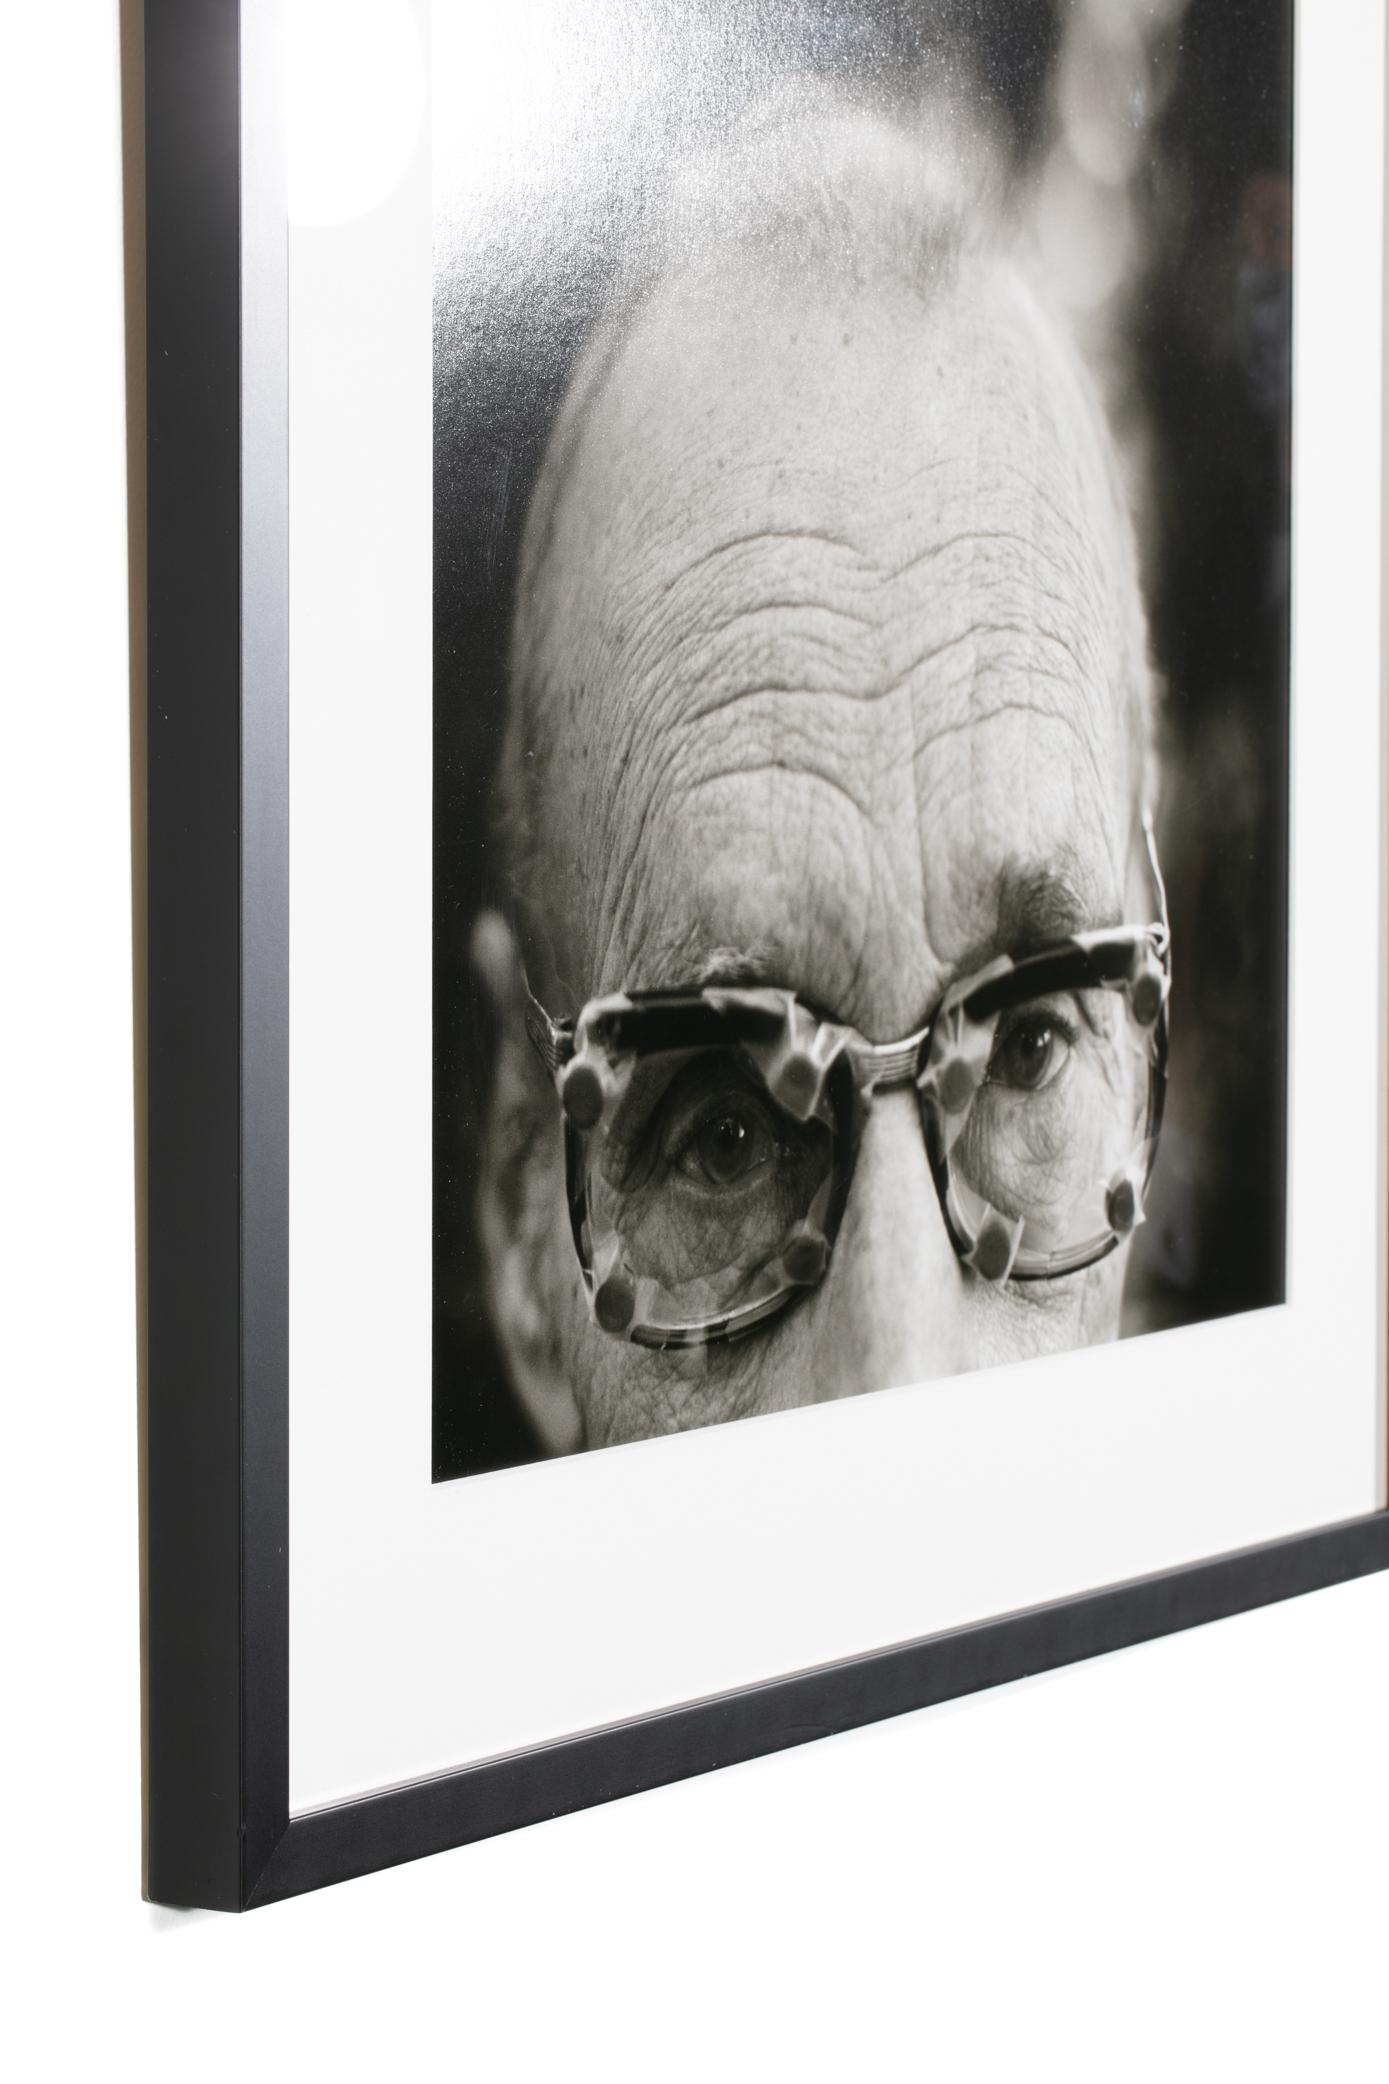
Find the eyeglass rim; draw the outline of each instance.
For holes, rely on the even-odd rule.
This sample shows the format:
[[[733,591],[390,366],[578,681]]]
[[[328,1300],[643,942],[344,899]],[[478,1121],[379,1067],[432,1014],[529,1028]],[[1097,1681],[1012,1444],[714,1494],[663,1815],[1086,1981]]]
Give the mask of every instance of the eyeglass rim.
[[[1012,975],[1077,950],[1097,953],[1110,944],[1131,946],[1137,937],[1149,940],[1170,985],[1171,936],[1166,889],[1158,859],[1153,814],[1146,806],[1136,817],[1156,905],[1156,916],[1143,924],[1128,922],[1078,931],[1018,955],[1006,951],[946,988],[932,1013],[918,1030],[896,1042],[875,1045],[846,1023],[826,1017],[791,988],[762,984],[746,986],[694,984],[624,990],[596,995],[585,1001],[574,1017],[555,1017],[544,1007],[523,975],[525,1025],[533,1048],[552,1080],[557,1078],[574,1053],[583,1027],[610,1007],[633,1007],[657,1001],[775,993],[801,1006],[822,1024],[839,1028],[868,1061],[880,1060],[886,1072],[892,1061],[924,1043],[944,1010],[970,1000],[996,976]]]
[[[1001,956],[948,986],[927,1022],[899,1042],[874,1044],[847,1024],[829,1019],[785,987],[704,985],[605,994],[587,1002],[574,1021],[554,1021],[527,988],[526,1026],[533,1045],[557,1088],[587,1029],[618,1019],[644,1025],[650,1016],[707,1006],[723,1020],[741,1007],[783,1017],[789,1008],[799,1008],[841,1044],[843,1058],[852,1072],[859,1117],[853,1124],[841,1159],[831,1249],[855,1174],[864,1109],[874,1093],[912,1082],[928,1057],[934,1029],[953,1008],[963,1007],[976,1018],[1057,989],[1118,988],[1140,945],[1150,948],[1163,978],[1162,1002],[1154,1025],[1144,1134],[1140,1208],[1151,1182],[1163,1112],[1166,1080],[1170,931],[1165,916],[1157,921],[1121,924],[1068,936],[1018,956]],[[635,1323],[610,1335],[653,1349],[670,1350],[723,1342],[750,1331],[818,1285],[793,1284],[740,1309],[679,1325]],[[589,1136],[565,1119],[566,1170],[572,1234],[591,1314],[595,1312],[594,1268],[583,1241],[588,1195],[585,1158]],[[1099,1263],[1125,1240],[1112,1227],[1051,1258],[1044,1269],[1015,1264],[1005,1278],[1023,1283],[1060,1279]],[[927,1134],[927,1150],[941,1211],[956,1257],[966,1264],[978,1241],[964,1230],[952,1202],[950,1161]]]
[[[980,994],[1000,993],[997,1010],[1036,994],[1049,967],[1088,958],[1098,970],[1105,959],[1148,942],[1163,980],[1150,1059],[1139,1216],[1152,1179],[1165,1102],[1171,972],[1171,939],[1166,890],[1157,853],[1152,809],[1144,804],[1136,814],[1158,915],[1144,924],[1123,923],[1074,933],[1021,955],[1004,954],[948,987],[923,1026],[897,1043],[873,1044],[845,1023],[827,1020],[793,991],[773,986],[694,986],[607,994],[587,1001],[573,1020],[553,1019],[524,980],[526,1033],[557,1090],[587,1023],[600,1021],[606,1011],[624,1014],[662,1003],[711,1001],[723,1008],[760,997],[803,1008],[821,1029],[837,1030],[853,1072],[857,1112],[840,1176],[829,1243],[832,1250],[855,1172],[864,1111],[874,1092],[913,1080],[929,1052],[933,1031],[944,1015],[961,1004],[974,1018]],[[810,1285],[793,1284],[742,1310],[685,1326],[633,1326],[613,1334],[630,1342],[667,1350],[733,1339],[789,1306],[823,1279],[823,1271]],[[593,1269],[585,1259],[582,1236],[587,1200],[586,1170],[578,1164],[589,1139],[565,1116],[566,1171],[572,1235],[590,1311],[597,1323]],[[1034,1281],[1063,1278],[1101,1262],[1124,1240],[1111,1226],[1109,1232],[1049,1258],[1045,1269],[1010,1266],[1005,1280]],[[967,1264],[973,1249],[952,1208],[950,1158],[927,1129],[925,1142],[942,1217],[958,1260]],[[1116,989],[1121,977],[1095,976],[1095,987]]]
[[[1119,967],[1107,968],[1106,963],[1147,943],[1167,978],[1170,973],[1166,922],[1122,924],[1071,935],[1016,956],[1001,956],[948,986],[925,1024],[899,1040],[875,1044],[851,1025],[825,1013],[792,988],[778,985],[686,985],[613,991],[588,999],[574,1018],[555,1019],[526,986],[526,1024],[531,1043],[546,1073],[557,1081],[589,1032],[615,1020],[641,1022],[650,1014],[673,1013],[703,1005],[720,1014],[739,1009],[799,1007],[822,1029],[842,1038],[853,1059],[860,1085],[880,1089],[908,1082],[913,1074],[910,1061],[928,1041],[943,1015],[962,1005],[973,1018],[1053,989],[1110,988],[1122,979]],[[1063,980],[1079,959],[1090,963],[1092,973],[1069,985]],[[1053,985],[1045,981],[1057,969],[1064,973]],[[689,1039],[669,1046],[696,1047]]]

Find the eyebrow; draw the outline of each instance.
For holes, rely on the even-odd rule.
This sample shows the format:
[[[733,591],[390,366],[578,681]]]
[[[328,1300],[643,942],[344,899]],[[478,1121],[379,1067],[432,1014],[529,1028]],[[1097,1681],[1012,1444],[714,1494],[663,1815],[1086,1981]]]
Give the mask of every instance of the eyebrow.
[[[1043,946],[1105,923],[1097,915],[1103,909],[1095,877],[1074,849],[1063,848],[1058,859],[1044,863],[1007,863],[1000,872],[994,888],[994,927],[991,954],[1029,955]]]
[[[1000,870],[979,911],[994,922],[950,966],[951,978],[966,976],[1001,954],[1024,958],[1074,934],[1106,923],[1098,916],[1108,908],[1101,902],[1096,876],[1076,850],[1065,846],[1046,862],[1007,861]],[[785,962],[772,940],[740,947],[687,933],[656,948],[642,968],[640,988],[662,990],[718,988],[790,987]],[[802,1002],[828,1019],[841,1017],[798,990]]]

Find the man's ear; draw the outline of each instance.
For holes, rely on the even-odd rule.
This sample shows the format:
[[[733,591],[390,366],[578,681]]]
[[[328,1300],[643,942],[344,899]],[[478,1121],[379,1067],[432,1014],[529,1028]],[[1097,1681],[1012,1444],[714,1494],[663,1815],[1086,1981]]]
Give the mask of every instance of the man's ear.
[[[514,936],[500,913],[485,910],[474,925],[471,949],[474,971],[491,1004],[499,1039],[482,1149],[482,1169],[476,1205],[477,1227],[485,1261],[488,1306],[515,1390],[547,1450],[554,1455],[572,1452],[582,1445],[582,1418],[564,1367],[563,1321],[572,1300],[568,1292],[572,1259],[562,1152],[553,1092],[528,1043],[524,1025],[525,981]]]

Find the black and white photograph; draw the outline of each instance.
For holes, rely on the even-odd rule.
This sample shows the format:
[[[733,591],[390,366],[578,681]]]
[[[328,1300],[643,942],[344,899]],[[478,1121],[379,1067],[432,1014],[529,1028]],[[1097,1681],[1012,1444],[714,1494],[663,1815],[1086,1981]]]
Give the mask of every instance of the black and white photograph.
[[[435,0],[433,75],[433,1475],[437,1481],[945,1378],[1275,1306],[1285,1295],[1293,52],[1288,0],[703,0],[554,11],[490,73]]]
[[[17,2077],[372,2078],[692,2084],[728,2078],[1306,2084],[1381,2074],[1389,1836],[1389,34],[1380,0],[76,0],[6,9],[5,617],[5,1294],[9,2063]]]
[[[755,0],[152,0],[123,54],[133,936],[141,1787],[145,1894],[166,1907],[250,1910],[742,1763],[929,1712],[1374,1573],[1386,1559],[1383,552],[1384,24],[1245,0]],[[1066,1748],[1123,1758],[1080,1693]],[[1169,1727],[1190,1735],[1221,1713],[1206,1687]],[[1133,1806],[1087,1781],[1078,1803],[1099,1822]],[[955,1779],[929,1729],[920,1789]],[[1014,1781],[1026,1741],[983,1779]]]

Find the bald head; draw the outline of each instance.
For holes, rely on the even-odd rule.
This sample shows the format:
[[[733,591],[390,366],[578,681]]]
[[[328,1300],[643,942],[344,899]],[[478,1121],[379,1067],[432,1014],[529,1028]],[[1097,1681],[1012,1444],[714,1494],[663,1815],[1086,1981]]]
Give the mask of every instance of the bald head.
[[[703,198],[609,332],[593,348],[558,428],[530,522],[517,609],[509,764],[515,811],[529,835],[521,866],[531,980],[566,1014],[596,992],[728,978],[782,985],[877,1041],[910,1033],[968,965],[1126,916],[1145,756],[1146,665],[1133,547],[1109,439],[1077,357],[1012,262],[986,240],[969,240],[934,162],[893,132],[857,121],[796,134]],[[1115,1266],[1030,1301],[966,1298],[937,1362],[918,1373],[1114,1328],[1119,1280]],[[594,1391],[585,1424],[615,1438],[638,1420],[611,1352],[573,1360]],[[764,1374],[774,1336],[717,1365],[735,1405]]]
[[[857,810],[870,824],[891,800],[917,818],[923,898],[955,881],[959,823],[989,816],[978,785],[1011,798],[1018,755],[1070,822],[1099,823],[1112,884],[1121,879],[1144,740],[1145,663],[1131,540],[1106,434],[1077,359],[1007,259],[971,248],[927,161],[894,135],[861,123],[832,128],[822,158],[802,147],[781,193],[751,197],[741,181],[723,214],[711,208],[690,251],[627,309],[628,324],[596,345],[556,437],[532,517],[516,624],[516,748],[540,793],[529,801],[541,875],[552,889],[550,785],[558,777],[585,844],[561,858],[570,885],[602,899],[601,951],[591,922],[564,920],[565,946],[627,965],[652,922],[627,919],[661,833],[645,793],[616,783],[645,773],[652,799],[696,792],[700,814],[746,847],[785,813],[777,771],[800,764],[829,833]],[[820,754],[842,745],[855,737],[854,774],[840,776]],[[684,900],[660,904],[662,940],[682,935]],[[934,936],[946,951],[968,927],[939,916]],[[999,752],[981,778],[977,748],[994,738]],[[856,945],[862,926],[848,891],[846,931]],[[877,899],[897,908],[915,895],[893,885]],[[968,761],[975,783],[962,799],[957,775]]]

